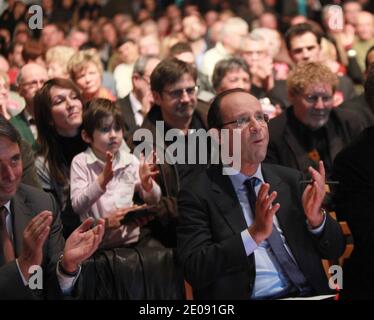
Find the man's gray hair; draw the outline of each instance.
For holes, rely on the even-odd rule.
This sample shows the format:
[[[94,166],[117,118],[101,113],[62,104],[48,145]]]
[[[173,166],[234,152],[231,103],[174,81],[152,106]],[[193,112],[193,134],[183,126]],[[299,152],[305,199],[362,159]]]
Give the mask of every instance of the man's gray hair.
[[[143,55],[145,56],[140,56],[136,61],[134,65],[133,74],[138,74],[142,76],[144,75],[145,69],[149,61],[153,59],[160,59],[159,56],[155,55]]]

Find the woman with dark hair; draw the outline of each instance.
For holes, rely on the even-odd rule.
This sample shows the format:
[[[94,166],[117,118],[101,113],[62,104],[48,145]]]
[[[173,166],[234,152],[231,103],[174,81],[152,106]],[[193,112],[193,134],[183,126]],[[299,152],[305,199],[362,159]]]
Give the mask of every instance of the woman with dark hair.
[[[75,155],[85,150],[86,146],[81,137],[82,114],[83,104],[79,89],[75,85],[71,80],[59,78],[55,78],[46,82],[34,97],[34,108],[36,124],[38,131],[38,141],[40,148],[36,161],[37,174],[43,189],[54,194],[61,208],[62,212],[61,216],[64,228],[64,236],[67,237],[79,224],[79,217],[72,211],[70,200],[70,183],[69,179],[71,162]]]

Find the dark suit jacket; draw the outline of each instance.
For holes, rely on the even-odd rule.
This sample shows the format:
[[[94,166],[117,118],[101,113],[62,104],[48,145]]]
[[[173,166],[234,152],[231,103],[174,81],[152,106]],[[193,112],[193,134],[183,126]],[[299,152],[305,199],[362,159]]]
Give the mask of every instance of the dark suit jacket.
[[[33,150],[37,152],[38,146],[32,133],[29,125],[25,115],[24,111],[23,111],[17,115],[16,116],[11,118],[10,121],[14,127],[18,130],[23,139],[31,145]]]
[[[194,297],[198,299],[249,299],[253,288],[256,274],[254,257],[253,253],[247,257],[240,233],[247,228],[246,222],[239,202],[229,177],[222,175],[222,166],[213,166],[198,177],[188,188],[182,189],[179,195],[178,202],[180,219],[177,231],[178,239],[178,252],[184,268],[186,280],[191,284],[194,290]],[[345,242],[338,224],[328,216],[323,232],[318,238],[308,231],[301,203],[302,192],[299,181],[302,177],[301,172],[279,166],[263,164],[262,168],[265,181],[270,184],[272,190],[278,191],[277,201],[281,204],[277,217],[288,244],[300,268],[317,294],[328,292],[328,283],[322,266],[321,259],[339,257],[345,248]]]
[[[0,299],[35,299],[44,298],[55,299],[61,297],[61,293],[56,274],[56,264],[64,246],[64,240],[62,236],[62,227],[56,203],[52,195],[39,190],[33,187],[21,184],[16,194],[11,201],[11,207],[15,252],[16,258],[21,254],[23,246],[23,233],[27,225],[34,216],[44,210],[50,210],[54,217],[49,236],[43,248],[43,261],[42,265],[43,273],[43,291],[32,290],[24,286],[15,261],[5,264],[1,255],[0,258]]]
[[[369,106],[367,102],[363,93],[351,99],[344,101],[338,108],[351,110],[359,115],[363,120],[362,122],[364,123],[365,127],[368,127],[374,125],[374,115]]]
[[[277,164],[293,168],[305,172],[310,165],[314,165],[308,157],[308,151],[304,143],[304,137],[299,136],[293,127],[290,119],[293,113],[293,107],[291,106],[279,116],[270,121],[269,126],[269,144],[265,162]],[[352,140],[357,137],[364,127],[361,121],[354,112],[347,110],[337,110],[335,109],[331,111],[329,121],[325,126],[327,129],[327,135],[329,155],[332,162],[335,158],[336,154],[341,150]]]
[[[162,192],[162,196],[157,208],[158,215],[160,219],[156,219],[149,223],[152,227],[153,235],[167,247],[176,247],[176,234],[175,227],[178,214],[177,202],[176,198],[182,184],[187,182],[199,171],[205,169],[205,165],[182,165],[184,169],[182,176],[180,168],[178,169],[179,164],[171,164],[169,153],[165,151],[171,143],[170,141],[162,141],[163,145],[159,145],[156,136],[158,134],[162,137],[156,126],[156,121],[164,121],[162,115],[160,107],[154,104],[144,120],[142,128],[149,130],[152,134],[153,139],[152,143],[154,148],[160,148],[160,151],[165,152],[165,162],[158,165],[158,169],[161,173],[155,178],[160,187]],[[206,128],[206,110],[202,110],[198,107],[193,115],[190,127],[192,129],[197,129]],[[134,149],[139,142],[132,140],[129,143],[130,148]],[[165,133],[169,130],[165,124]]]
[[[128,95],[123,98],[117,100],[117,104],[118,104],[122,112],[124,119],[125,128],[124,135],[125,140],[128,141],[128,140],[139,127],[136,123],[134,113],[131,106],[131,102],[129,96],[130,95]]]
[[[354,240],[354,250],[351,256],[344,265],[344,290],[349,297],[357,298],[370,299],[374,299],[374,190],[374,126],[364,130],[357,140],[356,140],[338,154],[334,163],[334,171],[333,175],[340,183],[336,186],[334,196],[337,214],[339,219],[347,221],[352,232]]]

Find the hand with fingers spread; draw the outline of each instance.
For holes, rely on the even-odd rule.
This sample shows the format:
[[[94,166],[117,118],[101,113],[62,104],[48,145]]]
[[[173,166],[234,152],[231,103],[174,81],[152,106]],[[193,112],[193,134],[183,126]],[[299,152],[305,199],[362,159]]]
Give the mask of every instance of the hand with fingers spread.
[[[43,257],[43,246],[45,242],[48,237],[50,231],[50,227],[53,219],[51,211],[42,211],[29,222],[24,231],[23,236],[23,249],[21,254],[18,259],[18,263],[20,267],[21,271],[25,278],[25,279],[29,279],[29,274],[28,269],[33,265],[41,265]]]
[[[67,271],[72,273],[76,272],[80,264],[81,263],[92,255],[97,249],[99,245],[102,240],[104,233],[104,220],[102,219],[97,220],[97,225],[91,228],[94,222],[94,218],[87,218],[69,237],[66,241],[64,249],[63,256],[61,262],[63,269]]]
[[[113,155],[111,152],[107,151],[106,154],[106,162],[104,168],[102,172],[98,177],[98,181],[100,186],[102,190],[105,190],[107,185],[114,175],[113,168]]]
[[[262,184],[257,197],[256,206],[255,218],[253,224],[247,229],[257,244],[259,244],[270,236],[273,226],[273,217],[280,207],[279,203],[272,205],[277,196],[277,192],[273,191],[270,195],[268,193],[271,186],[267,183]]]
[[[157,169],[156,160],[156,155],[154,151],[145,159],[143,154],[141,154],[140,159],[139,174],[141,181],[142,186],[143,188],[146,192],[150,192],[152,190],[154,177],[158,175],[159,174],[159,170]]]
[[[325,171],[323,161],[319,161],[319,169],[318,171],[309,166],[308,170],[311,175],[313,182],[306,187],[303,193],[302,198],[302,202],[305,214],[310,225],[315,228],[321,225],[324,219],[321,213],[321,206],[325,196]]]

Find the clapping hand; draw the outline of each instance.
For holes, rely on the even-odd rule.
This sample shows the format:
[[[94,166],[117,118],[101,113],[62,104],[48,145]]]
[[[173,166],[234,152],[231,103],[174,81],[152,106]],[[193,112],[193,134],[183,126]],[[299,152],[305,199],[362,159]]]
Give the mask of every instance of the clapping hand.
[[[145,159],[143,154],[140,155],[140,159],[139,174],[141,182],[143,188],[146,192],[150,192],[152,190],[153,184],[153,178],[159,174],[159,171],[157,170],[156,159],[156,155],[154,151]],[[152,159],[153,161],[150,160]]]
[[[302,202],[305,214],[307,218],[310,225],[315,228],[321,225],[323,221],[323,216],[321,213],[321,206],[325,196],[325,171],[323,161],[319,161],[319,169],[318,171],[309,166],[308,170],[312,177],[312,183],[307,186],[303,193],[302,198]]]
[[[19,256],[18,261],[22,273],[26,279],[30,278],[28,270],[33,265],[41,265],[43,257],[43,246],[45,242],[48,237],[50,231],[50,227],[53,219],[51,211],[42,211],[31,220],[26,227],[23,234],[23,248],[20,257]]]
[[[111,179],[112,179],[114,174],[112,166],[113,164],[113,155],[111,152],[107,151],[106,154],[106,162],[104,168],[102,172],[98,177],[98,181],[100,186],[102,189],[103,190],[105,190],[107,185]]]
[[[102,240],[104,233],[104,220],[102,219],[97,220],[97,224],[92,228],[94,222],[94,218],[87,218],[69,237],[66,242],[63,254],[63,258],[61,261],[63,269],[69,272],[75,273],[78,268],[79,264],[91,256],[97,249],[99,245]]]
[[[269,237],[272,232],[273,224],[273,217],[280,207],[279,203],[272,205],[277,196],[277,192],[273,191],[270,195],[268,193],[271,186],[267,183],[263,183],[259,191],[256,203],[256,209],[254,222],[248,229],[253,239],[259,244],[263,241]]]

